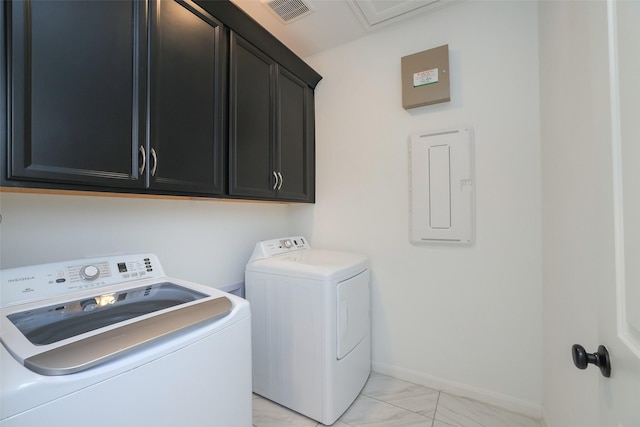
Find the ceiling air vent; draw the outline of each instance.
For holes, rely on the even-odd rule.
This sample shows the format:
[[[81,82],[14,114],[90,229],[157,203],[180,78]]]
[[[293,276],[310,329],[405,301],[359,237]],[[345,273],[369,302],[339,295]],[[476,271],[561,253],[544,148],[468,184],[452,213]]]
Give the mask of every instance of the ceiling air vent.
[[[441,7],[459,0],[346,0],[348,4],[360,21],[366,31],[369,31],[390,24],[396,23],[403,19]]]
[[[312,12],[313,9],[308,2],[301,0],[264,0],[262,3],[284,23],[287,24]]]

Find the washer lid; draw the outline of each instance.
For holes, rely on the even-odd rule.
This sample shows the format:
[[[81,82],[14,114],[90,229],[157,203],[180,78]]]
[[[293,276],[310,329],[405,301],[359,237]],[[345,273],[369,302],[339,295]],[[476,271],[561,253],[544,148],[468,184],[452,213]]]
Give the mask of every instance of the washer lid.
[[[347,252],[325,250],[309,249],[274,256],[250,262],[246,267],[246,272],[256,272],[314,279],[339,279],[352,276],[362,271],[368,267],[368,260],[364,255]]]
[[[179,339],[182,333],[200,328],[207,334],[249,315],[249,304],[240,298],[207,286],[172,278],[164,277],[160,279],[149,279],[75,292],[74,299],[69,299],[69,295],[0,308],[0,340],[3,346],[17,361],[36,373],[49,376],[73,374],[125,356],[148,345],[158,344],[165,348],[182,344]]]

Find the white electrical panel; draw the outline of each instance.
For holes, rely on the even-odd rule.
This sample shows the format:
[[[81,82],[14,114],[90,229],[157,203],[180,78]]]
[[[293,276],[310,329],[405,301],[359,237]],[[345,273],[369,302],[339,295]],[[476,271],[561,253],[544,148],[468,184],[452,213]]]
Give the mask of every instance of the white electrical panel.
[[[410,160],[410,240],[414,244],[435,243],[473,244],[474,204],[473,159],[473,133],[471,128],[458,128],[443,131],[418,133],[411,135],[409,144]]]

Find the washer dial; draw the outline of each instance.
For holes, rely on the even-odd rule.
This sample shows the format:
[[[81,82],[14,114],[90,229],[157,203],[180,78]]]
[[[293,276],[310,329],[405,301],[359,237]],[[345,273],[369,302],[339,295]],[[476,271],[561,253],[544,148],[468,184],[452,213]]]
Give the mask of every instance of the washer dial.
[[[88,265],[83,267],[82,267],[80,271],[80,275],[82,279],[91,281],[97,279],[100,275],[100,271],[97,266],[93,265]]]

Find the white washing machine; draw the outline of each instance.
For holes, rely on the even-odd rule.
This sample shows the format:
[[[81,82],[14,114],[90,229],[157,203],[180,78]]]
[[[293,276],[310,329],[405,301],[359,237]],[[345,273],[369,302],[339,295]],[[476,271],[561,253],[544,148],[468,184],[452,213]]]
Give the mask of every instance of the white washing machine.
[[[166,277],[157,258],[151,254],[143,254],[79,260],[4,270],[0,271],[1,282],[0,319],[0,402],[0,426],[87,425],[109,427],[166,426],[251,427],[252,421],[250,310],[247,302],[243,299],[203,285]]]
[[[252,319],[253,391],[258,394],[326,425],[333,424],[346,410],[359,394],[368,378],[371,368],[370,319],[370,276],[367,257],[353,253],[312,249],[304,237],[290,237],[258,242],[245,270],[245,293],[251,305]]]

